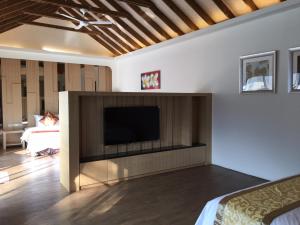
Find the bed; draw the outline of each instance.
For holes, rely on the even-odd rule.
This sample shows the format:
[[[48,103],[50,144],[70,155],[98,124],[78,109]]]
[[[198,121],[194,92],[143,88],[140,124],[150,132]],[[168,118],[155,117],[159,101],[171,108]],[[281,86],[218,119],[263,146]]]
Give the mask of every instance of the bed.
[[[197,220],[195,225],[300,225],[300,175],[296,176],[290,177],[280,180],[260,185],[222,196],[216,198],[208,202],[205,206]]]
[[[45,116],[35,115],[36,126],[25,129],[25,130],[21,138],[21,142],[26,144],[26,148],[30,153],[33,157],[34,156],[42,154],[52,154],[58,152],[60,148],[60,142],[59,123],[55,121],[55,124],[47,125],[41,123],[42,118],[46,117]]]

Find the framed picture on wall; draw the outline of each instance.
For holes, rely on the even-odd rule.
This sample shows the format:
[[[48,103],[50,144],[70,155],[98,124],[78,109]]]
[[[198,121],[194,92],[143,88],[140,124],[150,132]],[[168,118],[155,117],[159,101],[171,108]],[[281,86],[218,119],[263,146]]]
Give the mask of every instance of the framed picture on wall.
[[[159,70],[150,72],[142,73],[141,76],[141,90],[147,90],[160,89],[161,87],[161,71]]]
[[[240,93],[250,93],[265,92],[269,92],[274,93],[276,88],[275,81],[276,83],[276,59],[277,51],[271,51],[269,52],[261,53],[250,55],[240,57]]]
[[[299,92],[300,94],[300,47],[296,48],[289,49],[289,91],[292,92]]]

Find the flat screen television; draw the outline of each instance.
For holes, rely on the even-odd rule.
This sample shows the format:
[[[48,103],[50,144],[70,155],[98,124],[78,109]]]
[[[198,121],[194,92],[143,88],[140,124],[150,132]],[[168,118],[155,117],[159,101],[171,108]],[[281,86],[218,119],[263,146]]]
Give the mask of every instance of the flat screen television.
[[[104,144],[107,145],[125,144],[134,142],[138,142],[156,140],[160,138],[160,111],[158,107],[147,106],[145,107],[114,107],[104,108]]]

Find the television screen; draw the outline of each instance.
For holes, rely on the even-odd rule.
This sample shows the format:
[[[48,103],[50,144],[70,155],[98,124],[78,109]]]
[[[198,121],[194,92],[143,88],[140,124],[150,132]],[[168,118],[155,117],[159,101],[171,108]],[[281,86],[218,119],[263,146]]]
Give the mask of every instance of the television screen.
[[[104,108],[104,144],[107,145],[124,144],[128,143],[145,141],[158,140],[160,137],[160,117],[159,108],[150,106],[148,107],[118,107]]]

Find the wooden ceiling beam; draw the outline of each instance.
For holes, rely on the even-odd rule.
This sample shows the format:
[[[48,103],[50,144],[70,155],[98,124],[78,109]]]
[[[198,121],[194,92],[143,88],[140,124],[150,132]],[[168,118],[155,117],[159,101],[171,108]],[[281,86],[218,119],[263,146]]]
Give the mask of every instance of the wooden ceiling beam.
[[[141,17],[151,26],[161,35],[166,39],[171,39],[172,37],[162,28],[161,28],[159,24],[158,24],[149,16],[139,7],[135,5],[129,4],[127,5]]]
[[[143,38],[121,19],[119,18],[115,18],[114,20],[123,28],[133,35],[137,40],[141,41],[141,43],[145,42],[147,45],[145,46],[151,45]],[[132,38],[118,27],[116,26],[112,28],[115,29],[113,30],[125,39],[125,40],[137,49],[139,49],[143,47]],[[92,0],[92,2],[100,8],[108,9],[109,8],[99,1],[96,1]],[[86,2],[86,0],[81,0],[81,2]]]
[[[11,9],[23,4],[23,3],[27,1],[25,0],[19,0],[21,1],[11,2],[5,1],[0,3],[0,13],[7,11],[10,11]]]
[[[149,8],[153,6],[153,3],[149,1],[141,0],[117,0],[120,1],[125,2],[129,4],[136,5],[134,6],[139,6]]]
[[[41,17],[45,17],[50,18],[62,20],[74,22],[76,20],[74,20],[70,18],[65,17],[58,14],[40,13],[42,12],[34,11],[25,11],[24,14],[27,15],[32,15]]]
[[[141,49],[143,47],[138,43],[131,37],[117,26],[114,26],[112,29],[119,35],[122,37],[129,43],[137,49]],[[125,27],[124,29],[126,29]]]
[[[146,2],[145,2],[141,0],[118,0],[125,2],[133,7],[146,7],[150,9],[155,14],[167,25],[176,33],[179,35],[181,35],[185,34],[178,26],[161,11],[159,7],[157,7],[155,3],[154,3],[150,0]]]
[[[0,30],[0,34],[4,33],[13,29],[14,29],[22,25],[18,24],[11,24],[13,25],[2,27],[1,25]]]
[[[117,50],[114,45],[111,45],[109,41],[108,43],[105,39],[106,36],[100,31],[97,32],[101,35],[90,34],[89,36],[92,38],[105,48],[116,56],[123,54],[122,52]],[[65,9],[68,13],[69,15],[74,16],[75,16],[73,12],[72,14],[70,11],[70,9]],[[96,31],[96,30],[93,26],[91,29],[92,31]],[[87,31],[89,31],[86,27],[82,28]]]
[[[42,17],[52,18],[55,19],[64,20],[66,21],[73,22],[77,25],[78,25],[78,21],[74,20],[70,18],[65,17],[58,14],[43,13],[32,11],[27,11],[23,13],[27,15],[32,15]],[[111,28],[116,25],[110,24],[103,25],[99,24],[100,25],[93,25],[96,26],[108,28]],[[81,18],[76,18],[79,19]]]
[[[164,27],[167,26],[179,35],[183,35],[184,31],[175,23],[171,19],[165,12],[158,1],[146,0],[13,0],[0,0],[0,33],[13,29],[23,24],[52,28],[87,34],[114,55],[121,55],[149,45],[153,42],[157,43],[161,42],[157,35],[158,33],[166,39],[172,38]],[[44,17],[69,21],[76,25],[79,21],[64,17],[56,13],[59,8],[68,14],[74,14],[77,19],[83,20],[106,19],[112,20],[119,25],[91,25],[78,30],[68,27],[44,23],[34,22],[37,18]],[[173,11],[187,26],[193,30],[198,30],[197,26],[179,6],[175,0],[160,0],[164,6]],[[184,0],[207,24],[212,25],[216,23],[202,7],[198,0]],[[235,14],[225,0],[211,0],[224,14],[227,18],[231,19],[235,17]],[[246,4],[252,11],[259,10],[254,0],[239,0]],[[88,11],[85,16],[80,13],[79,9],[87,9]],[[143,20],[140,21],[133,15],[138,14]],[[147,25],[144,25],[144,22],[148,23],[153,29],[149,29]],[[153,18],[146,10],[153,12]],[[160,26],[160,21],[164,22],[165,25]],[[120,2],[127,3],[126,7]],[[285,0],[278,0],[281,2],[287,1]],[[158,24],[155,20],[160,20]],[[132,9],[135,13],[131,14]],[[107,7],[108,4],[113,7]],[[132,8],[129,11],[128,7]],[[153,28],[156,32],[154,34]]]
[[[16,19],[21,20],[25,17],[24,16],[23,14],[15,13],[16,14],[12,14],[6,17],[1,19],[0,21],[1,21],[0,25],[4,24],[5,23]]]
[[[108,29],[102,29],[103,32],[105,32],[105,34],[117,43],[121,45],[125,50],[130,52],[135,50],[125,42],[127,42],[133,45],[134,46],[138,46],[138,48],[141,48],[134,40],[125,33],[115,26],[115,29],[113,29],[117,34],[125,39],[125,41],[120,38],[111,31]],[[108,9],[106,6],[99,2],[95,2],[93,1],[99,8],[102,7],[100,8]],[[86,0],[80,0],[80,2],[84,5],[89,4]]]
[[[153,12],[154,13],[167,25],[176,33],[179,35],[184,35],[185,33],[170,19],[153,3],[153,6],[150,8]]]
[[[213,0],[214,2],[218,7],[227,17],[229,19],[235,18],[235,15],[234,14],[229,7],[225,4],[223,0]]]
[[[125,47],[125,49],[130,52],[136,50],[134,49],[125,42],[111,31],[108,29],[101,29],[106,32],[106,34],[118,43],[120,43],[124,49]]]
[[[112,40],[106,35],[105,31],[101,30],[97,30],[95,27],[91,26],[88,28],[90,29],[94,32],[95,36],[97,32],[100,35],[97,35],[111,47],[109,48],[115,49],[115,51],[120,53],[123,54],[128,53],[117,43],[116,43]],[[79,15],[83,20],[84,18],[84,16],[83,16],[79,13],[77,9],[65,9],[65,11],[67,11],[69,15],[74,16],[75,13]],[[87,28],[83,28],[83,29],[88,30]],[[93,39],[93,35],[89,35],[92,37]]]
[[[21,21],[20,18],[16,17],[13,19],[9,20],[5,23],[2,23],[0,26],[0,33],[2,33],[8,31],[17,27],[20,26],[19,22]],[[38,19],[38,17],[34,16],[27,16],[22,18],[22,21],[32,21],[36,19]]]
[[[85,17],[87,21],[95,20],[95,18],[96,17],[92,16],[85,14]],[[56,14],[60,15],[59,14],[61,13],[64,14],[64,11],[61,10],[64,8],[60,7],[59,8],[56,12]],[[82,16],[81,18],[82,12],[80,16],[75,16],[77,15],[71,16],[74,18],[78,20],[82,20]],[[98,14],[94,14],[96,15],[101,19],[105,16],[102,14],[96,13]]]
[[[112,47],[106,42],[105,43],[105,39],[104,41],[103,38],[96,35],[90,35],[91,37],[105,48],[110,51],[110,52],[114,54],[114,56],[117,56],[122,55]]]
[[[188,5],[205,21],[208,25],[214,25],[215,23],[215,22],[205,11],[197,2],[194,1],[196,0],[185,0]]]
[[[243,0],[244,3],[250,7],[252,11],[255,11],[259,9],[255,3],[254,4],[253,0]]]
[[[131,52],[129,51],[134,51],[134,49],[126,43],[120,38],[108,29],[104,28],[102,28],[101,31],[102,34],[103,32],[109,37],[121,46],[121,49],[120,48],[118,49],[124,52],[121,53],[126,53],[128,51]],[[89,3],[84,0],[79,1],[84,4],[88,4]],[[100,30],[94,29],[93,30],[93,31],[97,31],[97,32]],[[123,48],[127,51],[123,51],[122,47]],[[88,27],[90,28],[93,26]],[[78,10],[77,13],[79,13]],[[90,12],[86,13],[89,14],[89,13]],[[84,17],[81,18],[84,19]]]
[[[21,22],[29,22],[37,19],[40,17],[36,16],[20,15],[18,14],[20,13],[16,13],[12,15],[11,15],[4,20],[1,21],[0,30],[1,34],[2,33],[11,29],[13,29],[19,26],[21,26],[22,25],[18,23]],[[45,9],[46,8],[36,5],[35,5],[31,7],[31,9],[34,8],[37,10],[39,10],[41,12],[51,12],[57,9],[57,8],[52,6]]]
[[[134,25],[142,32],[152,40],[153,42],[158,43],[161,41],[150,31],[141,23],[136,19],[132,16],[131,16],[127,18],[129,19],[128,20]],[[127,24],[124,26],[123,26],[119,23],[121,26],[133,35],[142,43],[146,46],[148,46],[151,44],[147,41],[133,29],[129,26]],[[126,11],[126,9],[121,6],[117,1],[113,0],[107,0],[111,6],[113,6],[116,10],[121,11]]]
[[[122,54],[126,54],[128,52],[121,46],[120,45],[120,44],[113,41],[105,32],[106,31],[101,30],[96,32],[99,32],[99,37],[103,38],[107,43],[110,43],[108,44],[114,47],[112,48],[114,48],[119,52]],[[95,31],[95,28],[91,29],[94,31]]]
[[[18,23],[20,22],[24,22],[22,23],[30,22],[34,20],[39,18],[39,16],[29,15],[21,16],[18,14],[22,14],[24,12],[19,13],[15,13],[14,17],[12,18],[8,18],[8,21],[10,21],[10,23],[1,24],[0,27],[0,33],[2,33],[15,28],[23,24]],[[113,48],[108,44],[100,37],[98,36],[93,32],[90,36],[115,56],[121,55],[120,54],[120,53]],[[34,10],[38,11],[42,14],[48,14],[52,13],[57,10],[57,6],[53,7],[54,6],[51,6],[49,11],[49,6],[48,6],[44,4],[35,4],[32,6],[40,6],[38,7],[31,7],[30,10]],[[85,31],[89,31],[85,28],[82,28],[87,30]],[[9,1],[11,0],[6,0]],[[5,2],[0,2],[3,3]]]
[[[150,9],[155,14],[167,25],[176,33],[179,35],[184,35],[185,33],[170,19],[157,7],[155,3],[154,3],[150,0],[146,1],[140,0],[119,0],[125,2],[127,2],[126,3],[135,7],[146,7]],[[168,0],[170,1],[172,0]]]
[[[190,29],[194,30],[194,31],[199,29],[196,25],[182,10],[171,0],[163,0],[164,3],[179,17]]]
[[[18,27],[19,26],[21,25],[18,24],[13,24],[13,25],[5,27],[0,27],[0,34],[4,33],[8,31]]]
[[[106,9],[97,8],[90,5],[87,5],[83,6],[82,4],[78,4],[70,1],[66,2],[62,0],[51,0],[53,1],[47,0],[29,0],[31,1],[42,4],[49,4],[61,7],[75,9],[86,9],[91,12],[96,13],[108,15],[112,17],[127,17],[131,16],[127,13],[115,11],[113,11]]]
[[[49,28],[57,29],[62,30],[75,32],[89,34],[95,34],[95,32],[89,31],[83,31],[82,29],[78,30],[74,29],[70,27],[68,27],[57,25],[45,23],[37,22],[19,22],[20,24],[36,26],[44,27]],[[102,25],[103,27],[108,26],[106,25]]]
[[[4,7],[8,7],[12,4],[11,1],[7,0],[3,0],[0,2],[0,6],[1,8]]]
[[[34,18],[38,18],[38,16],[26,15],[27,16],[22,16],[20,19],[20,16],[12,17],[14,18],[9,18],[5,20],[2,20],[0,26],[1,27],[0,30],[2,27],[9,26],[10,26],[14,24],[18,24],[20,22],[24,20],[27,20],[31,18],[34,19]]]
[[[0,14],[0,20],[5,19],[9,16],[14,15],[20,15],[22,14],[22,10],[25,10],[29,8],[37,5],[38,4],[34,3],[23,2],[21,5],[15,6],[12,8],[8,10],[6,10]]]

